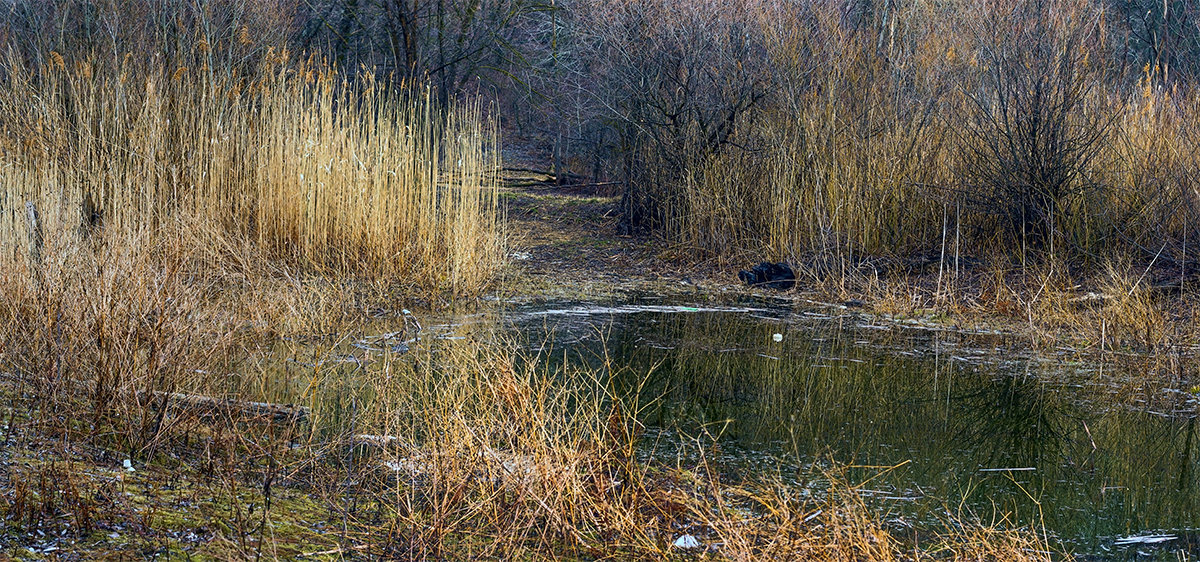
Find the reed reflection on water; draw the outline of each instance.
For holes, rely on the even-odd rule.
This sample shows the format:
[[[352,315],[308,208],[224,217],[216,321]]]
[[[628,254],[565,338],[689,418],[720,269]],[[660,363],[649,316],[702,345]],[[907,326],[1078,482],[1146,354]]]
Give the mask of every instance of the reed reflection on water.
[[[1042,526],[1077,552],[1105,555],[1117,538],[1145,532],[1168,532],[1177,536],[1170,548],[1191,549],[1200,520],[1195,463],[1197,443],[1195,416],[1164,416],[1120,399],[1104,377],[1098,377],[1096,366],[1064,354],[1034,353],[1002,338],[913,329],[866,327],[855,317],[830,318],[790,311],[748,310],[714,311],[654,308],[513,317],[515,325],[547,361],[593,360],[603,356],[615,362],[614,383],[640,394],[645,425],[692,435],[713,435],[759,470],[764,453],[787,471],[828,460],[859,466],[850,473],[861,481],[871,480],[864,490],[873,503],[911,524],[945,522],[947,512],[970,512],[986,520],[1008,512],[1023,524]]]

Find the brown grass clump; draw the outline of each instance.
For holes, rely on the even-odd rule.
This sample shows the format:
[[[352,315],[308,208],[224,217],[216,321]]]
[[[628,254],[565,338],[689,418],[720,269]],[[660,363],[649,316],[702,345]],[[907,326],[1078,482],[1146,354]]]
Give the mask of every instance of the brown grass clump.
[[[153,437],[156,420],[149,412],[147,390],[176,391],[183,381],[197,378],[192,373],[213,368],[222,346],[232,343],[225,319],[200,310],[205,285],[187,280],[183,254],[161,237],[152,246],[149,231],[140,229],[109,242],[86,247],[55,244],[45,254],[46,263],[35,284],[25,272],[10,265],[0,279],[0,289],[5,297],[0,305],[0,345],[4,351],[2,370],[17,374],[23,386],[35,395],[33,420],[43,422],[56,431],[81,430],[84,434],[113,436],[121,448],[140,447]],[[120,428],[110,425],[120,419]]]
[[[1059,318],[1062,325],[1086,338],[1102,349],[1128,349],[1151,351],[1168,348],[1178,334],[1172,333],[1173,326],[1166,305],[1168,292],[1155,288],[1147,277],[1148,270],[1137,271],[1128,260],[1115,259],[1107,262],[1094,290],[1083,294],[1065,293],[1059,298],[1053,315],[1048,314],[1047,318]]]
[[[1100,338],[1102,347],[1131,346],[1147,349],[1167,341],[1168,333],[1168,318],[1161,293],[1156,295],[1145,276],[1134,277],[1136,270],[1128,265],[1116,265],[1111,263],[1106,266],[1106,282],[1101,286],[1102,294],[1107,297],[1100,308],[1099,314],[1101,333]]]

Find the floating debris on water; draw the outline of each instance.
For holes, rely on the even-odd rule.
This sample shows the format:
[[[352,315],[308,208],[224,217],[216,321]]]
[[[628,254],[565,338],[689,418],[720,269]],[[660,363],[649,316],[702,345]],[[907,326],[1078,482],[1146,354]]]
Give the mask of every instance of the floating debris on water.
[[[586,316],[643,313],[740,313],[767,312],[767,309],[746,307],[723,307],[719,306],[709,307],[658,305],[618,305],[616,306],[580,306],[568,308],[559,308],[528,312],[514,316],[534,317],[567,315],[572,316]]]
[[[1158,544],[1176,540],[1178,537],[1174,535],[1160,534],[1152,534],[1150,535],[1137,535],[1120,538],[1115,541],[1113,545],[1120,546],[1126,546],[1138,544]]]

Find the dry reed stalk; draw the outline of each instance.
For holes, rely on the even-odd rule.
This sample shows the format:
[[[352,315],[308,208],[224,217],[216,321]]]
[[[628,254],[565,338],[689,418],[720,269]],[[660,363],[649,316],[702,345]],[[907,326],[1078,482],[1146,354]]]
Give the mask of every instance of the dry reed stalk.
[[[185,69],[145,68],[127,64],[109,72],[85,62],[70,71],[56,65],[37,70],[9,61],[0,90],[0,144],[5,147],[0,175],[0,239],[13,241],[23,234],[14,206],[32,200],[42,211],[48,237],[70,236],[84,224],[120,231],[152,227],[190,215],[233,236],[254,239],[272,257],[338,276],[362,276],[459,294],[474,293],[489,281],[503,259],[502,217],[493,174],[499,153],[495,127],[485,124],[478,108],[467,104],[441,112],[425,93],[396,93],[370,79],[352,83],[320,63],[279,59],[268,60],[245,75],[215,76]]]

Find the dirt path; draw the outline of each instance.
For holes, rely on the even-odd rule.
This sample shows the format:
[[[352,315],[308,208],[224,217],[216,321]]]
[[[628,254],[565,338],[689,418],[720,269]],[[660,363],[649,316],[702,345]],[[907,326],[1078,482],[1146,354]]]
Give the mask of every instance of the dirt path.
[[[508,216],[511,265],[506,273],[501,293],[504,298],[528,300],[616,298],[641,293],[667,295],[705,292],[718,294],[735,288],[720,279],[710,267],[688,265],[663,242],[647,235],[622,236],[617,234],[619,196],[611,186],[558,187],[552,184],[548,175],[524,171],[506,173],[506,186],[501,190]]]

